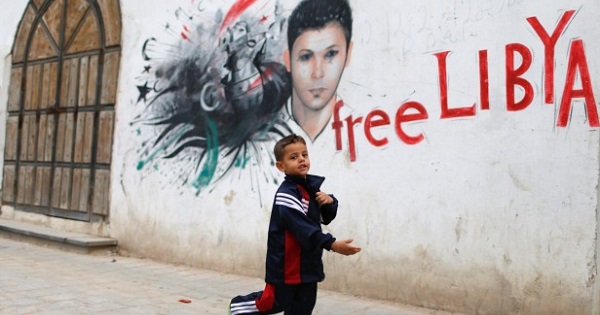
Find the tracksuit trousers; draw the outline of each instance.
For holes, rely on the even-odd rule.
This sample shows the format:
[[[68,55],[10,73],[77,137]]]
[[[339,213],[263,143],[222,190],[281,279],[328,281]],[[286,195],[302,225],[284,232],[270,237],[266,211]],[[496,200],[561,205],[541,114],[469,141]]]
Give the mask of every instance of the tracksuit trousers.
[[[271,284],[267,283],[264,290],[233,298],[230,303],[230,312],[232,315],[245,314],[274,314],[284,312],[284,315],[310,315],[316,303],[317,291],[317,283],[310,283],[294,285],[276,284]]]

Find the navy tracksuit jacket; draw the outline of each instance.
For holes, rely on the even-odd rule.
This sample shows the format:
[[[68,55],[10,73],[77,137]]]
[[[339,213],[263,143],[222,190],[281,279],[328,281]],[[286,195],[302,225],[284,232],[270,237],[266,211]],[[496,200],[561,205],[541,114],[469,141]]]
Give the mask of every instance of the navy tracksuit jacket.
[[[315,195],[326,178],[308,174],[306,180],[300,177],[286,176],[284,181],[280,186],[276,194],[272,210],[268,234],[268,241],[266,263],[266,282],[276,284],[296,284],[322,281],[324,277],[322,258],[322,249],[331,250],[331,244],[336,240],[331,234],[322,232],[321,224],[329,224],[335,217],[337,213],[338,202],[336,198],[332,196],[334,203],[320,207],[315,200]]]

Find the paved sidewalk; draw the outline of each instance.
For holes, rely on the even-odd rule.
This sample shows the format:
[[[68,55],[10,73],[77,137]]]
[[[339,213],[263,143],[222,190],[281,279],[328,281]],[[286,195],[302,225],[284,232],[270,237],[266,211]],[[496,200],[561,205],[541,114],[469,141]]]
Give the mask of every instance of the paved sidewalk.
[[[142,314],[146,315],[163,314],[226,314],[227,302],[233,295],[257,290],[265,283],[260,279],[231,275],[188,267],[168,265],[149,260],[115,256],[98,256],[77,254],[28,244],[23,242],[0,238],[0,314],[12,315],[31,314],[57,315],[110,314]],[[451,313],[414,308],[382,301],[361,299],[321,289],[314,314],[331,315],[356,314],[423,315],[428,314],[447,315]]]

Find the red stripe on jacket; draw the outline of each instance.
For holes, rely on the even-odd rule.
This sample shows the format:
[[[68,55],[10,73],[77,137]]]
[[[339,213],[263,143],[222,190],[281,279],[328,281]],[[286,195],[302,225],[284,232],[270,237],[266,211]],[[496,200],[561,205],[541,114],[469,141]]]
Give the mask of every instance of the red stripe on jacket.
[[[301,261],[301,246],[298,240],[294,237],[292,233],[286,230],[285,235],[285,242],[284,249],[285,247],[284,262],[284,280],[285,284],[301,284],[301,273],[300,269]]]
[[[298,284],[302,283],[301,276],[301,253],[302,251],[300,243],[293,235],[290,231],[285,231],[285,242],[284,249],[285,247],[284,266],[284,283],[289,284]],[[302,195],[301,203],[304,205],[304,200],[309,201],[309,194],[302,186],[298,185],[298,187]]]

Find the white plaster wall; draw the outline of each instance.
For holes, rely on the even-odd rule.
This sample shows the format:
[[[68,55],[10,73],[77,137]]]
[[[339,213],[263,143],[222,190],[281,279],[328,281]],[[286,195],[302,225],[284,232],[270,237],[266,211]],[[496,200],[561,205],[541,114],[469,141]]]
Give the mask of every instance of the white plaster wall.
[[[6,126],[8,91],[10,87],[11,51],[16,34],[16,30],[27,5],[27,1],[14,1],[9,4],[4,4],[0,14],[0,23],[2,26],[2,31],[0,31],[0,104],[4,104],[0,108],[0,130],[5,130]],[[0,148],[4,152],[5,144],[5,132],[0,132]],[[4,164],[4,160],[0,158],[0,174],[3,174]]]
[[[357,161],[349,162],[347,152],[347,134],[344,128],[344,152],[334,152],[331,132],[310,146],[314,172],[328,177],[323,189],[336,195],[341,203],[337,219],[325,229],[340,238],[352,237],[364,250],[350,258],[325,253],[327,278],[324,287],[347,292],[470,314],[591,314],[596,274],[596,223],[599,129],[589,127],[581,101],[575,101],[568,128],[556,127],[556,119],[566,77],[570,39],[583,39],[594,92],[600,91],[599,30],[597,21],[600,5],[596,0],[528,2],[515,0],[491,1],[411,2],[351,1],[354,14],[354,52],[339,89],[353,117],[364,116],[378,107],[392,116],[404,101],[418,101],[426,107],[430,119],[405,126],[409,134],[424,133],[426,140],[413,146],[400,142],[392,126],[373,130],[378,137],[387,136],[390,142],[385,148],[375,148],[366,141],[362,127],[356,127]],[[180,160],[158,161],[152,167],[138,170],[142,140],[157,132],[146,126],[132,125],[145,106],[137,101],[141,71],[146,64],[140,54],[145,39],[164,36],[164,23],[176,25],[175,10],[192,7],[190,1],[122,0],[123,46],[112,171],[111,233],[128,253],[167,261],[256,276],[263,276],[267,226],[275,183],[260,180],[262,174],[237,169],[209,190],[198,194],[192,187],[174,181],[172,174],[193,166]],[[490,111],[478,111],[476,116],[441,120],[436,52],[448,51],[449,101],[452,107],[479,103],[478,50],[489,50]],[[528,108],[515,112],[506,111],[505,45],[520,42],[533,52],[533,66],[524,76],[534,84],[535,98]],[[555,105],[543,104],[543,44],[525,19],[535,15],[550,33],[565,10],[578,10],[556,45]],[[0,14],[4,32],[0,32],[0,81],[0,101],[5,104],[10,59],[6,59],[26,1],[18,1],[6,6]]]

